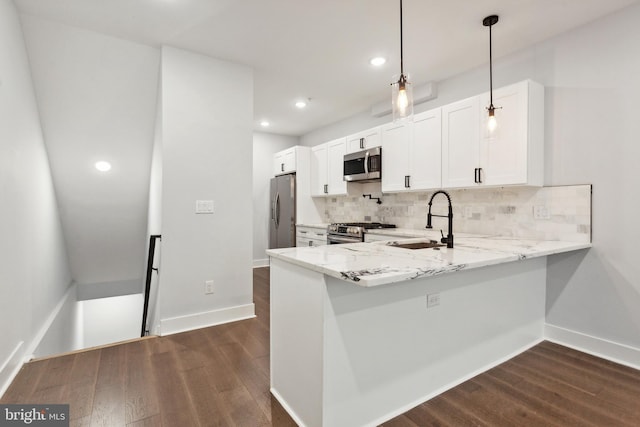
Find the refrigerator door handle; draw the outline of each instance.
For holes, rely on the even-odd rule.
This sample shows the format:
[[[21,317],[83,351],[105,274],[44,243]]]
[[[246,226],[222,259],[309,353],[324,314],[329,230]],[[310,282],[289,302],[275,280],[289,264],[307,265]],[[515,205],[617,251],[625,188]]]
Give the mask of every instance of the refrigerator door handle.
[[[275,208],[275,223],[276,227],[279,227],[280,219],[280,198],[279,191],[276,195]]]

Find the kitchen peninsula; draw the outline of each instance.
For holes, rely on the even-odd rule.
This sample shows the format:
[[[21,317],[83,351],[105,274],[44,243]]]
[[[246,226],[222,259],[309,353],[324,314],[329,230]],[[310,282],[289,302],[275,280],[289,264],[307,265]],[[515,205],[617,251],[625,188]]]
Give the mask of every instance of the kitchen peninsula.
[[[305,426],[353,426],[376,425],[519,353],[542,339],[545,314],[546,255],[590,248],[590,243],[525,240],[458,234],[453,250],[446,247],[412,250],[395,247],[386,242],[364,243],[270,250],[271,268],[271,391],[299,424]],[[440,238],[435,232],[430,238]]]

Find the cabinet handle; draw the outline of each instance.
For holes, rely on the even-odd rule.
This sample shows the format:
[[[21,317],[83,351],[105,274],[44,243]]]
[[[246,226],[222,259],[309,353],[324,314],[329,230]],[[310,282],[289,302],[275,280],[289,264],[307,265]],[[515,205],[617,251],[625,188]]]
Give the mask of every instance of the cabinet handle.
[[[360,138],[360,148],[363,149],[365,148],[365,138]]]
[[[308,231],[304,231],[300,230],[299,232],[302,234],[306,234],[307,232]]]
[[[327,194],[328,194],[328,184],[324,184],[324,193]]]
[[[482,184],[482,168],[478,168],[478,183]]]
[[[474,171],[474,183],[478,183],[478,168],[475,168]]]
[[[410,188],[410,176],[408,175],[406,176],[405,177],[405,188]]]
[[[281,170],[283,173],[284,169],[284,163],[281,163]]]

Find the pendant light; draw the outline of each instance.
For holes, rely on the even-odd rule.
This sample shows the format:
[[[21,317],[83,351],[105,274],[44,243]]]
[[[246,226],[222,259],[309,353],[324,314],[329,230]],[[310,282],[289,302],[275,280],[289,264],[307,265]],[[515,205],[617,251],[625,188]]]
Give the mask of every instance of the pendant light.
[[[495,115],[495,110],[502,107],[494,107],[493,102],[493,95],[492,91],[493,87],[492,66],[492,26],[497,23],[499,19],[498,15],[490,15],[483,19],[483,25],[489,27],[489,56],[490,78],[490,103],[487,109],[488,113],[487,124],[487,128],[490,136],[492,135],[497,127],[497,121]]]
[[[400,120],[409,119],[413,116],[413,101],[411,84],[408,80],[408,76],[404,74],[403,61],[403,25],[402,0],[400,0],[400,64],[401,72],[397,81],[391,84],[392,88],[392,105],[393,121],[396,122]]]

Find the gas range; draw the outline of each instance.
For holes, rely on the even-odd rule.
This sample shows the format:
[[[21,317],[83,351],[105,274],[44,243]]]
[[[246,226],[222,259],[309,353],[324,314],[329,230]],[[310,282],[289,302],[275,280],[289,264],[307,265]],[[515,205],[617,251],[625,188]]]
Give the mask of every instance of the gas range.
[[[388,224],[373,222],[354,222],[350,223],[334,223],[329,225],[327,231],[327,243],[329,244],[352,243],[363,242],[366,230],[375,229],[395,228],[395,224]]]

